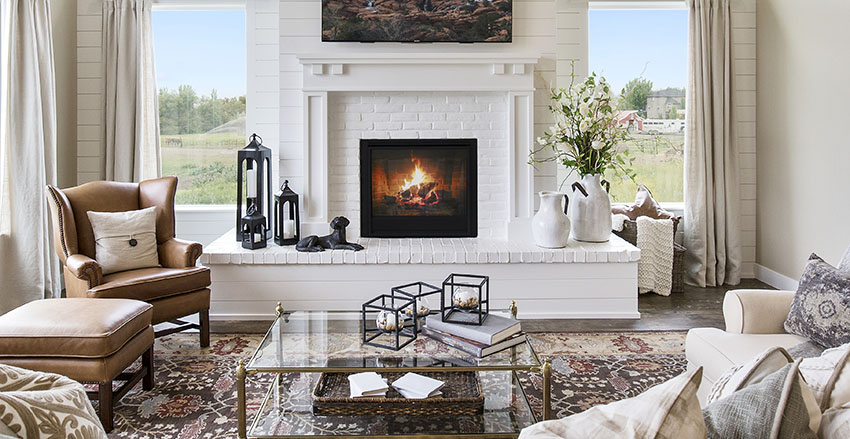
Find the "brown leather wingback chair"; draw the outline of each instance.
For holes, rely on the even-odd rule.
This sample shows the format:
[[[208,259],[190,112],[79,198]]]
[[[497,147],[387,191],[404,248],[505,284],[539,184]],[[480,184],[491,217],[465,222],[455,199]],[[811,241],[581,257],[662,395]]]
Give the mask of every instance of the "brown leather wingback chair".
[[[200,346],[209,347],[210,272],[208,268],[195,266],[203,250],[201,244],[176,239],[174,204],[177,182],[177,177],[164,177],[135,183],[97,181],[66,189],[47,186],[47,196],[51,211],[55,248],[63,265],[67,297],[112,298],[125,298],[141,300],[153,305],[152,325],[168,321],[177,326],[155,332],[157,337],[189,329],[200,329]],[[156,206],[156,234],[160,267],[131,270],[103,275],[101,267],[95,260],[95,241],[93,231],[86,211],[118,212],[142,209]],[[198,312],[200,324],[188,323],[178,319]]]

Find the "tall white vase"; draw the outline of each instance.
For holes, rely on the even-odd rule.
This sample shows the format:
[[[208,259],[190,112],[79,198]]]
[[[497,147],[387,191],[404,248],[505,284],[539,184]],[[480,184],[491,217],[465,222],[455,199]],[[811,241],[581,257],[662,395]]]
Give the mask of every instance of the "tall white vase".
[[[570,234],[570,220],[566,213],[569,204],[569,200],[567,194],[558,192],[539,191],[540,203],[540,207],[538,211],[534,216],[532,220],[532,235],[537,246],[545,248],[562,248],[566,246],[568,242]]]
[[[572,184],[572,200],[570,214],[573,238],[578,241],[593,242],[606,242],[610,238],[612,227],[610,198],[607,191],[603,188],[600,174],[582,176],[581,181]]]

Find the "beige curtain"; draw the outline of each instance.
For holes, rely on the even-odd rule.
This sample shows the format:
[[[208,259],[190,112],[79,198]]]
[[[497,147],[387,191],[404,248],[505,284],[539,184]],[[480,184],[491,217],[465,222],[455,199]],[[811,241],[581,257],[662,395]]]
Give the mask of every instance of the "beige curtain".
[[[4,230],[0,234],[0,314],[30,301],[56,295],[61,291],[58,260],[52,246],[48,208],[44,194],[46,184],[56,184],[56,112],[52,36],[49,0],[3,0],[0,4],[0,41],[2,45],[2,107],[0,113],[0,162],[2,181],[2,197]]]
[[[105,175],[107,180],[126,181],[139,181],[160,176],[161,170],[157,92],[155,77],[150,0],[103,0],[103,55],[105,71]]]
[[[732,98],[730,0],[688,0],[689,12],[689,77],[686,102],[687,112],[685,150],[685,239],[688,250],[686,261],[688,282],[700,286],[710,286],[740,283],[741,254],[739,232],[739,195],[737,153],[733,132],[734,124]]]

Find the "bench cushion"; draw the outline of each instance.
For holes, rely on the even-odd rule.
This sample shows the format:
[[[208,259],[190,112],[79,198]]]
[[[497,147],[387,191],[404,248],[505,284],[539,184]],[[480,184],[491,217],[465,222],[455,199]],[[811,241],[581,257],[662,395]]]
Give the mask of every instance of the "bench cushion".
[[[121,349],[130,339],[151,325],[152,306],[144,302],[126,299],[63,298],[38,300],[28,303],[0,316],[0,357],[56,357],[79,358],[101,358],[109,356]]]
[[[190,268],[147,268],[120,272],[107,275],[103,277],[103,283],[88,290],[88,298],[125,298],[149,301],[161,298],[195,291],[206,288],[211,284],[209,268],[203,267],[192,267]]]

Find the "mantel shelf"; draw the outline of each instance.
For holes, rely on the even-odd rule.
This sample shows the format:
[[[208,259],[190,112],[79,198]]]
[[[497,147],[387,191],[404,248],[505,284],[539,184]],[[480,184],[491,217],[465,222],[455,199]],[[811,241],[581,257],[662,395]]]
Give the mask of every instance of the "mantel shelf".
[[[313,55],[309,54],[296,56],[302,65],[322,64],[462,64],[537,64],[541,55],[526,53],[494,52],[481,52],[477,53],[348,53]]]

